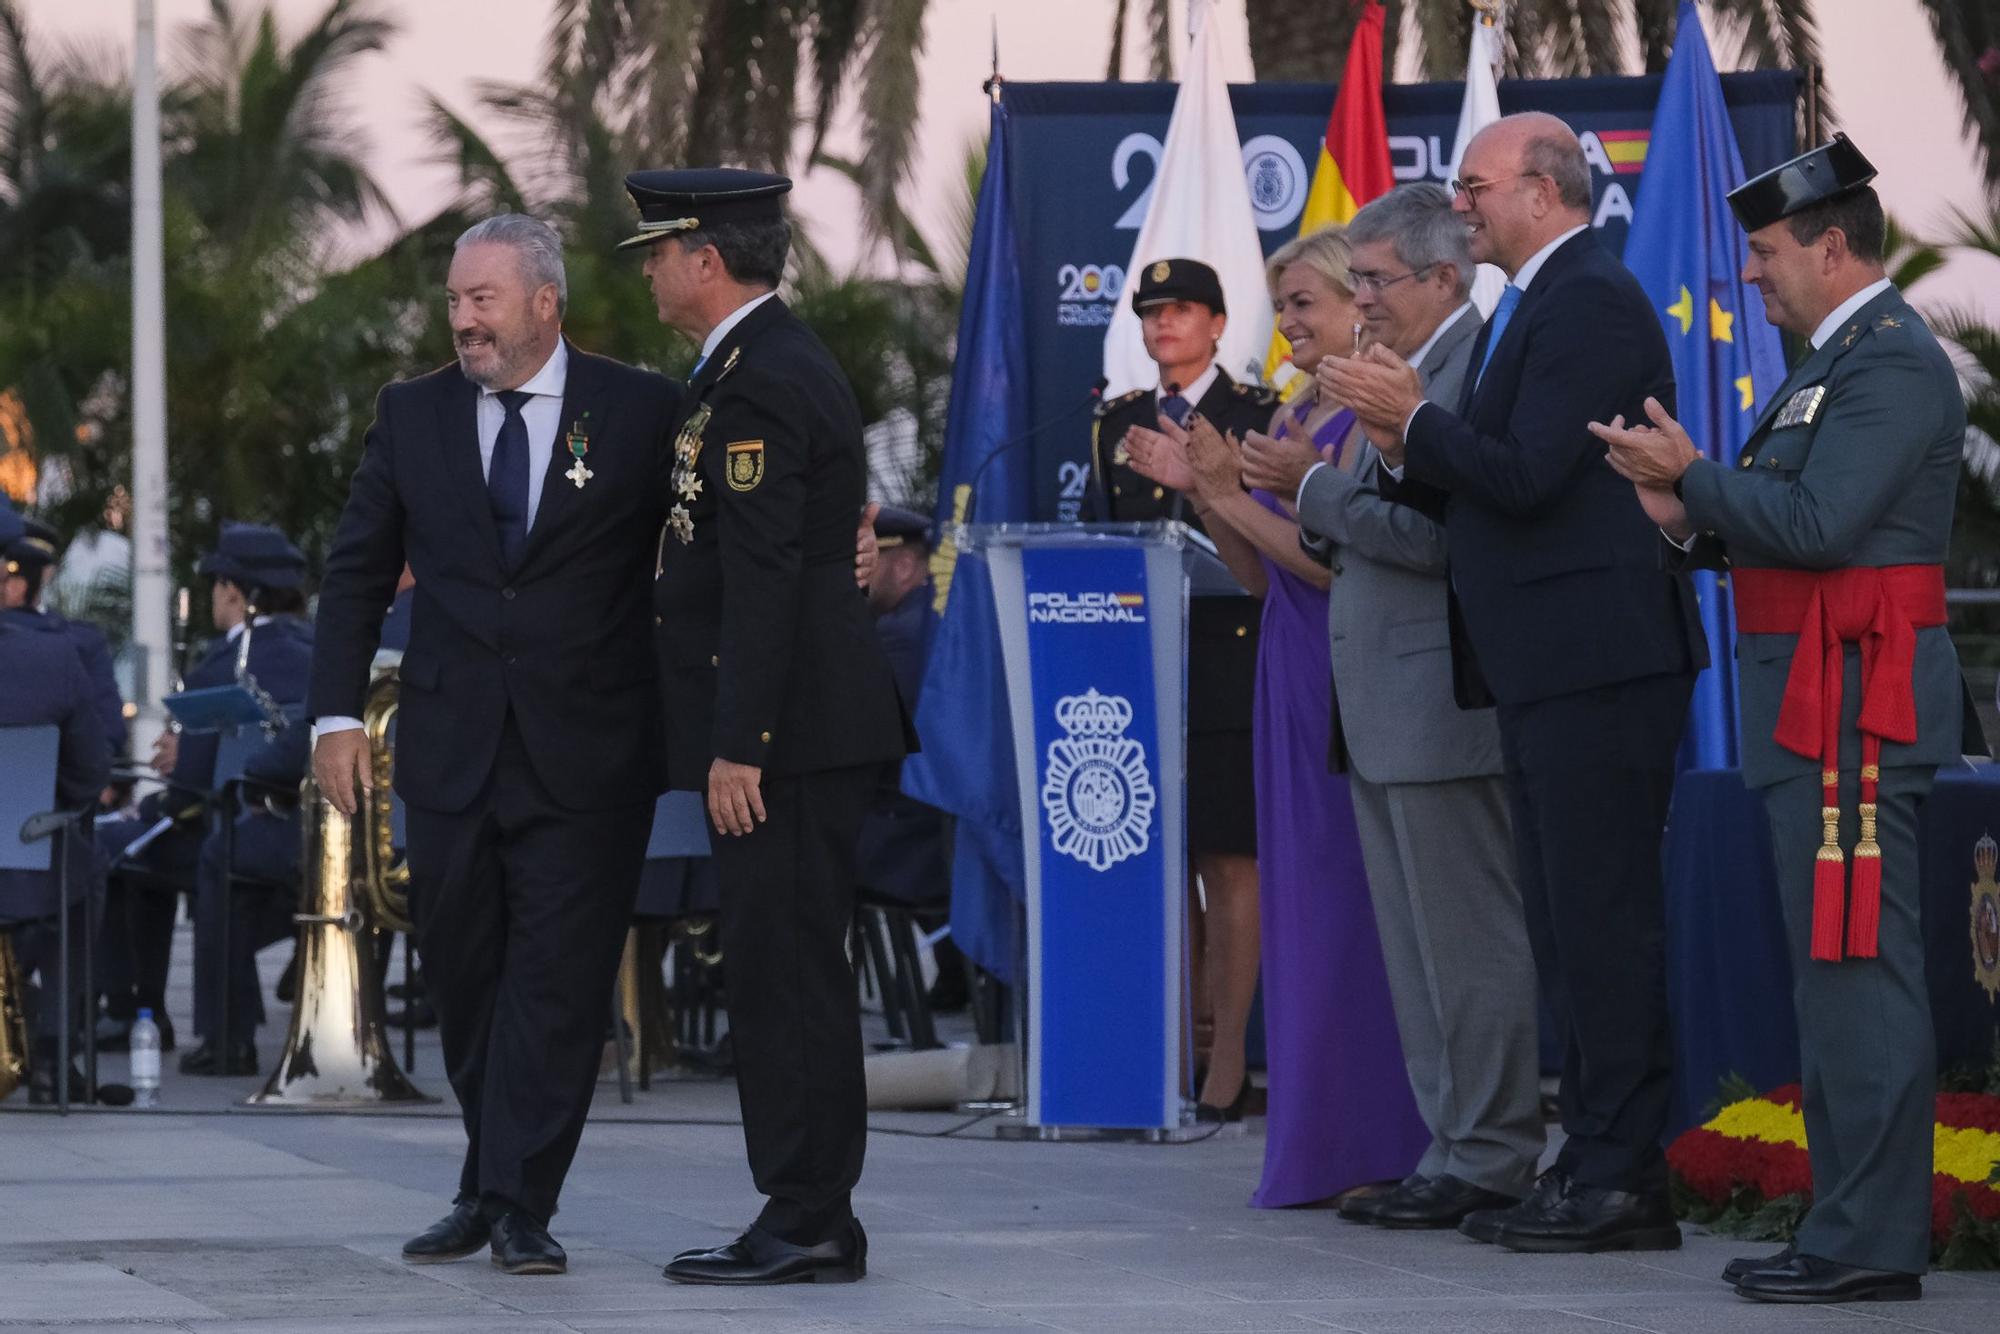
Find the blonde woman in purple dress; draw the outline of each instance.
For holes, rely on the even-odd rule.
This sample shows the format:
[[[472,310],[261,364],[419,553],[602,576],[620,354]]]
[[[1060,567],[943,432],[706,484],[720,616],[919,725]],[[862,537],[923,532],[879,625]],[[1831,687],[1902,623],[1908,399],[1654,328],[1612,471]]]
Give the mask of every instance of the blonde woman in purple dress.
[[[1332,723],[1331,666],[1326,632],[1329,573],[1301,549],[1293,497],[1243,489],[1237,444],[1197,417],[1186,433],[1131,432],[1126,443],[1135,468],[1190,495],[1222,557],[1249,591],[1264,600],[1254,727],[1257,815],[1262,883],[1262,954],[1269,1104],[1263,1179],[1251,1202],[1262,1208],[1325,1202],[1357,1186],[1400,1179],[1413,1169],[1429,1140],[1406,1077],[1346,779],[1328,770]],[[1349,250],[1342,228],[1328,227],[1291,242],[1271,257],[1267,270],[1280,328],[1309,387],[1274,414],[1273,434],[1311,439],[1331,466],[1354,468],[1361,441],[1353,412],[1316,394],[1311,375],[1322,355],[1353,350],[1360,326],[1347,280]]]

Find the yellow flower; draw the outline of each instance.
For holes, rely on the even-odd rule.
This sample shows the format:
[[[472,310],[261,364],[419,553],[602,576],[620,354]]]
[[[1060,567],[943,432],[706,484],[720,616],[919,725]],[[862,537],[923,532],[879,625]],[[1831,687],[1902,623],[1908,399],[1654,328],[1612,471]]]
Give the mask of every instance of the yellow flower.
[[[1759,1098],[1742,1100],[1726,1107],[1704,1127],[1733,1138],[1805,1148],[1806,1140],[1802,1115],[1796,1108]]]
[[[1983,1184],[1991,1179],[2000,1160],[2000,1134],[1973,1128],[1960,1129],[1938,1124],[1935,1128],[1934,1151],[1934,1172],[1970,1183]]]

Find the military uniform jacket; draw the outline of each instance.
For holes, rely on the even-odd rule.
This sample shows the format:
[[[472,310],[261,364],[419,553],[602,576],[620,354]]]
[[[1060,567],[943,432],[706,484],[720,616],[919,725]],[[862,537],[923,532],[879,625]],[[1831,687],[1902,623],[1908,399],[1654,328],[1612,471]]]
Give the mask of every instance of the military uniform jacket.
[[[87,622],[71,620],[53,611],[21,607],[0,612],[0,619],[26,629],[64,636],[76,648],[90,684],[92,700],[105,735],[114,755],[123,754],[127,741],[127,727],[123,711],[123,700],[117,683],[109,647],[103,632]]]
[[[865,496],[866,464],[858,404],[830,352],[775,295],[747,314],[697,369],[677,431],[652,596],[670,786],[701,791],[716,757],[757,767],[773,778],[889,761],[915,746],[906,715],[854,573],[855,533]]]
[[[38,633],[0,620],[0,695],[0,728],[52,725],[59,727],[57,770],[52,802],[73,809],[92,803],[108,779],[111,752],[92,702],[89,678],[75,649],[66,636]],[[56,912],[58,877],[54,871],[0,870],[0,925],[46,917]],[[90,853],[89,840],[70,840],[72,896],[88,889]]]
[[[1251,730],[1255,687],[1255,669],[1261,608],[1255,598],[1206,596],[1190,600],[1188,729],[1195,733]],[[1177,519],[1200,531],[1203,525],[1180,493],[1163,488],[1122,461],[1119,447],[1127,431],[1136,426],[1158,429],[1158,390],[1136,390],[1105,403],[1093,425],[1092,519],[1102,522],[1140,522]],[[1224,433],[1242,438],[1248,431],[1267,431],[1276,398],[1267,388],[1237,383],[1221,369],[1194,409]]]
[[[319,600],[310,705],[312,716],[361,716],[373,660],[406,558],[416,577],[408,645],[401,662],[395,786],[408,803],[444,813],[464,810],[477,797],[494,765],[504,722],[511,717],[541,784],[567,810],[602,810],[649,799],[661,786],[653,659],[647,644],[647,600],[665,458],[663,434],[678,413],[680,386],[660,376],[580,351],[572,343],[558,430],[536,515],[517,568],[504,564],[479,447],[476,387],[455,364],[383,389],[328,557]],[[574,485],[571,435],[584,436],[586,483]]]
[[[1689,520],[1699,532],[1687,564],[1816,570],[1943,563],[1947,553],[1967,419],[1953,364],[1920,317],[1892,287],[1873,298],[1800,363],[1765,406],[1734,467],[1697,459],[1681,485]],[[1819,770],[1818,762],[1780,747],[1772,738],[1798,636],[1748,633],[1738,638],[1741,757],[1746,783],[1761,787]],[[1933,766],[1955,761],[1961,753],[1961,677],[1948,630],[1941,626],[1918,630],[1913,679],[1919,737],[1914,745],[1883,744],[1882,765]],[[1841,735],[1842,766],[1858,766],[1860,745],[1855,723],[1861,698],[1857,650],[1848,646]]]

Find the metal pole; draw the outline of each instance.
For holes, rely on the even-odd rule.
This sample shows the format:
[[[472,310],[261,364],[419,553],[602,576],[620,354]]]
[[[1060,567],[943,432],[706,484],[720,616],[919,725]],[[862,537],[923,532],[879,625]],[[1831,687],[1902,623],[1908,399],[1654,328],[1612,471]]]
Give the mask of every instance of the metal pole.
[[[133,439],[131,535],[133,556],[132,637],[138,656],[136,688],[139,719],[154,731],[166,721],[160,700],[168,692],[171,663],[169,560],[167,509],[165,354],[159,103],[154,0],[136,0],[132,127],[133,366],[131,375]]]

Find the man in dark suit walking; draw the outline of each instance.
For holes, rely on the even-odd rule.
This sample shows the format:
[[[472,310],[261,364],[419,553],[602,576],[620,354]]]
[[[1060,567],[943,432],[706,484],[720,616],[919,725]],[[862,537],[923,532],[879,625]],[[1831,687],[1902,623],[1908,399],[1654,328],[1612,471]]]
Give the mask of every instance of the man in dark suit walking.
[[[823,343],[776,296],[792,234],[781,204],[789,179],[733,169],[637,172],[626,183],[642,213],[637,245],[662,319],[702,344],[674,441],[669,518],[661,533],[653,594],[670,785],[704,793],[716,839],[729,1014],[750,1167],[767,1201],[756,1222],[730,1244],[680,1253],[664,1271],[677,1282],[736,1284],[855,1280],[865,1275],[866,1238],[850,1206],[865,1147],[865,1100],[856,981],[845,947],[853,909],[858,835],[883,767],[907,752],[908,723],[851,568],[854,518],[863,503],[867,468],[854,392]]]
[[[566,288],[559,238],[545,223],[503,214],[460,236],[445,290],[459,359],[436,372],[384,388],[330,553],[320,598],[310,706],[319,726],[313,766],[321,790],[345,813],[371,781],[366,742],[357,726],[381,629],[406,561],[416,578],[408,647],[402,659],[395,783],[405,803],[419,945],[468,1142],[453,1212],[403,1248],[412,1263],[458,1259],[491,1244],[493,1263],[512,1273],[562,1273],[567,1257],[547,1231],[593,1095],[611,992],[661,779],[647,600],[663,478],[661,436],[680,402],[674,382],[576,349],[560,335]]]
[[[1417,373],[1384,348],[1322,367],[1332,391],[1361,415],[1407,501],[1438,506],[1447,527],[1458,703],[1496,699],[1524,907],[1537,966],[1567,1039],[1560,1102],[1567,1140],[1557,1161],[1520,1206],[1471,1214],[1460,1226],[1468,1235],[1526,1252],[1677,1248],[1660,1141],[1669,1107],[1670,1036],[1666,1003],[1661,838],[1692,679],[1707,659],[1690,585],[1662,569],[1656,529],[1604,460],[1587,423],[1637,415],[1648,396],[1672,402],[1671,362],[1659,320],[1638,284],[1590,232],[1590,171],[1574,132],[1551,115],[1503,117],[1469,144],[1454,192],[1477,261],[1498,263],[1512,280],[1472,353],[1472,385],[1457,414],[1425,400]]]

